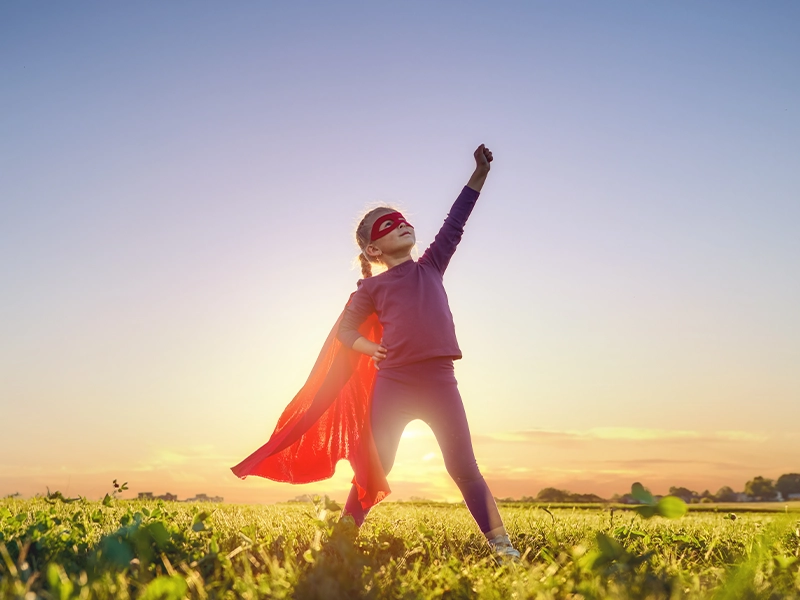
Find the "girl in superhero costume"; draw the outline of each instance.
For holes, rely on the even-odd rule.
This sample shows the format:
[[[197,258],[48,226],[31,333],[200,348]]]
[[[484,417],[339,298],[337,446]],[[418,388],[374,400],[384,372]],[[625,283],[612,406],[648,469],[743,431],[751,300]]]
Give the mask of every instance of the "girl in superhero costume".
[[[385,206],[366,213],[356,231],[363,277],[330,333],[304,387],[284,411],[269,442],[232,469],[237,476],[257,475],[279,481],[306,483],[331,477],[339,459],[347,458],[354,470],[353,484],[344,510],[360,527],[370,509],[390,492],[386,477],[391,470],[403,430],[410,421],[420,418],[430,426],[443,453],[446,469],[459,488],[470,511],[495,553],[505,558],[519,558],[509,539],[495,502],[475,460],[467,420],[454,375],[453,360],[461,358],[442,277],[463,233],[463,229],[489,172],[493,154],[482,144],[474,153],[477,168],[457,198],[435,239],[417,262],[410,255],[416,243],[414,228],[398,211]],[[382,264],[387,270],[372,277],[373,263]]]

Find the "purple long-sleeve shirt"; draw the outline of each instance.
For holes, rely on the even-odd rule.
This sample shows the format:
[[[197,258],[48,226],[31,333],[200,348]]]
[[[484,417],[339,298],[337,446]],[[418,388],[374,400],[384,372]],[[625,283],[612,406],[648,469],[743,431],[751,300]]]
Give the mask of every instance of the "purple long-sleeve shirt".
[[[357,290],[346,309],[340,325],[337,338],[350,348],[360,336],[357,329],[371,313],[376,313],[383,327],[383,344],[387,349],[387,358],[381,362],[381,369],[396,367],[436,357],[451,357],[458,360],[462,355],[457,342],[454,324],[443,282],[443,275],[464,231],[464,226],[480,193],[465,186],[454,203],[442,227],[431,244],[418,261],[408,260],[376,276],[359,280]]]

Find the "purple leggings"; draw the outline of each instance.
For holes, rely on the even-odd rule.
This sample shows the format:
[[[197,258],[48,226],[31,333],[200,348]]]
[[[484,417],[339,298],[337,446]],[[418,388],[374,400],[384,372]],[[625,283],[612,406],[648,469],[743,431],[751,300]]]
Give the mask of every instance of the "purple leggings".
[[[472,515],[484,534],[495,533],[503,524],[493,497],[479,469],[474,456],[468,424],[454,374],[453,361],[449,358],[436,358],[390,369],[379,369],[374,387],[371,412],[371,423],[377,449],[384,471],[388,475],[393,465],[403,430],[410,421],[420,418],[430,426],[441,449],[447,471],[459,488]],[[344,511],[351,515],[360,527],[367,515],[358,500],[356,487],[352,486]]]

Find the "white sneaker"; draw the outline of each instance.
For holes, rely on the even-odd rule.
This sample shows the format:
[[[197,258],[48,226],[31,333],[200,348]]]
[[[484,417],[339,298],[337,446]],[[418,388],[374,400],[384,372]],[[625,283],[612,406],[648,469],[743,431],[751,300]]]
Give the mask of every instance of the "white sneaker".
[[[507,534],[504,534],[487,541],[489,544],[496,558],[501,562],[518,562],[521,557],[520,552],[513,547]]]

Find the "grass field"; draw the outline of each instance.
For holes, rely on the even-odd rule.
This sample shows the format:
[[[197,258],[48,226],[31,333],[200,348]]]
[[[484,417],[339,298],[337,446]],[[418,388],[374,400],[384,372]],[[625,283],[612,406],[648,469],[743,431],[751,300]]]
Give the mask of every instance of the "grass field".
[[[578,509],[501,504],[501,510],[514,543],[525,554],[521,564],[496,565],[467,510],[462,505],[387,503],[378,506],[359,533],[349,522],[338,522],[339,507],[327,501],[259,506],[216,505],[108,500],[104,502],[36,500],[0,499],[0,598],[144,598],[148,599],[195,598],[535,598],[539,599],[664,598],[765,599],[800,598],[800,514],[783,507],[777,512],[742,512],[734,504],[706,512],[692,510],[680,519],[643,518],[631,511],[597,507]]]

